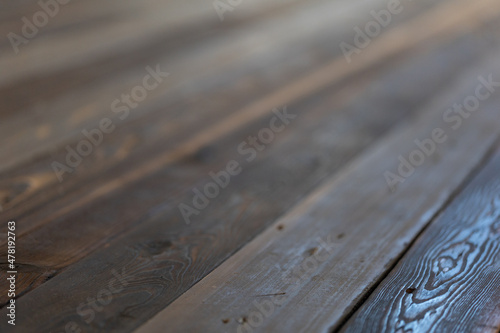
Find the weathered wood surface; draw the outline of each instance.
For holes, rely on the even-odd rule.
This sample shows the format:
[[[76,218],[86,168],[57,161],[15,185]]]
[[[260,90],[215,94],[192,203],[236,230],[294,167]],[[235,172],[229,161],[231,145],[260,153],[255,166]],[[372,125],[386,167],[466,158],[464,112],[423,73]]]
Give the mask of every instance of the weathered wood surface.
[[[467,91],[456,81],[474,82],[467,68],[488,69],[481,59],[486,54],[496,52],[498,4],[494,1],[419,1],[405,4],[405,10],[348,65],[337,45],[353,39],[352,26],[369,19],[369,10],[387,7],[385,0],[364,2],[315,0],[291,1],[252,1],[220,22],[210,2],[156,1],[134,2],[112,1],[102,4],[92,1],[71,3],[16,56],[3,52],[11,46],[0,42],[0,104],[0,140],[9,144],[0,146],[0,220],[18,221],[18,331],[62,332],[73,324],[85,331],[121,332],[134,330],[168,305],[269,226],[309,194],[329,178],[361,154],[354,166],[371,159],[386,145],[401,149],[412,141],[396,143],[413,130],[419,131],[430,123],[432,105],[443,106]],[[419,173],[403,185],[418,184],[412,195],[436,191],[424,199],[419,198],[398,240],[392,233],[391,250],[377,260],[385,264],[399,254],[485,155],[497,132],[492,111],[498,100],[489,99],[486,113],[471,121],[461,140],[451,140],[442,153],[452,156],[431,158],[439,170],[429,180]],[[65,159],[67,143],[72,147],[82,139],[81,130],[94,128],[101,118],[109,115],[112,100],[142,81],[145,66],[157,66],[171,75],[124,121],[60,184],[50,164]],[[193,188],[205,185],[211,171],[221,170],[233,159],[243,164],[243,172],[188,226],[182,220],[177,204],[192,200]],[[236,150],[239,143],[268,125],[274,107],[285,107],[298,117],[249,165]],[[347,285],[342,304],[331,315],[339,323],[374,283],[388,267],[365,267],[356,284]],[[0,31],[19,30],[19,16],[39,10],[34,1],[0,5]],[[118,273],[125,274],[125,289],[113,292],[107,306],[94,310],[90,322],[87,302],[109,290]],[[195,323],[218,332],[237,328],[235,320],[244,318],[229,314],[217,324],[199,320]],[[465,159],[459,170],[433,182],[448,164]],[[314,255],[316,250],[304,243],[282,251],[300,251]],[[399,197],[383,190],[378,192],[381,201]],[[0,239],[0,259],[5,263],[5,239]],[[364,200],[345,186],[341,193]],[[0,274],[0,289],[7,287],[3,268]],[[368,171],[354,180],[356,184],[375,172]],[[350,179],[351,171],[343,171],[338,179]],[[162,314],[149,325],[163,325]],[[371,237],[370,232],[356,237],[359,242]],[[383,157],[397,161],[385,147]],[[485,146],[467,152],[482,139]],[[398,207],[406,207],[411,198],[406,197]],[[365,192],[367,206],[375,201]],[[7,302],[6,293],[0,295],[0,304]],[[158,14],[175,7],[165,18]],[[372,214],[383,220],[378,207]],[[174,332],[189,328],[180,323]],[[384,137],[402,123],[406,125]],[[2,331],[10,328],[0,321]],[[398,209],[397,216],[408,216]]]
[[[495,157],[467,188],[463,190],[453,202],[424,232],[391,272],[356,313],[354,317],[346,323],[342,332],[452,332],[489,332],[496,333],[500,331],[500,176],[500,149]]]
[[[221,168],[220,161],[204,166],[202,170],[190,173],[187,179],[182,178],[178,185],[169,178],[165,178],[165,184],[155,178],[156,187],[152,187],[153,171],[161,165],[157,158],[144,167],[139,164],[122,164],[117,168],[98,177],[70,195],[66,193],[58,193],[61,199],[49,202],[33,214],[27,209],[28,215],[16,217],[23,223],[18,231],[22,240],[24,234],[27,240],[21,243],[24,263],[27,268],[27,276],[19,290],[28,291],[52,277],[62,269],[84,257],[135,224],[143,223],[141,216],[149,216],[151,207],[163,206],[165,198],[179,193],[179,188],[184,188],[183,195],[189,198],[190,190],[199,180],[199,175]],[[344,65],[342,59],[333,62],[325,68],[303,78],[241,110],[240,114],[228,119],[227,123],[219,124],[170,152],[160,159],[160,163],[173,162],[178,158],[194,153],[206,145],[207,132],[211,135],[219,135],[220,128],[227,132],[233,127],[225,124],[242,124],[262,113],[269,113],[273,105],[282,104],[305,95],[316,87],[340,80],[345,75],[353,75],[371,64],[377,64],[374,57],[367,56],[365,61],[360,61],[345,72],[338,72]],[[413,95],[414,101],[408,101],[409,106],[433,94],[456,71],[454,66],[460,67],[469,59],[474,56],[472,50],[475,46],[459,43],[457,49],[464,48],[468,50],[465,54],[460,52],[450,63],[450,67],[441,67],[443,76],[437,78],[421,73],[421,77],[427,88],[419,91],[424,95]],[[339,167],[345,158],[351,156],[370,141],[360,128],[352,128],[350,110],[346,108],[342,120],[335,123],[335,127],[346,128],[356,134],[359,145],[351,141],[352,149],[345,148],[329,162]],[[372,120],[362,115],[362,110],[358,108],[359,117],[365,117],[362,126],[370,126],[370,121],[374,121],[372,130],[380,130],[380,122],[389,126],[398,120],[387,107],[391,103],[387,98],[380,107],[380,114],[374,111],[371,115]],[[125,187],[126,181],[130,182],[137,179],[137,171],[146,181],[138,186],[130,187],[123,194],[100,203],[96,206],[91,203],[113,191],[115,186]],[[242,232],[239,239],[247,240],[249,235],[253,235],[259,232],[264,224],[273,220],[268,218],[251,224],[250,234]],[[400,43],[388,49],[378,57],[410,47],[410,43]],[[179,214],[175,205],[170,212],[163,217],[167,219],[174,219],[172,223],[178,223]],[[273,209],[275,218],[296,201],[288,201],[284,207],[277,206]],[[296,200],[304,195],[303,188],[299,187],[289,195]],[[214,266],[227,256],[227,251],[225,248],[215,257]],[[270,160],[260,168],[264,170],[277,163],[282,157]],[[120,210],[110,213],[110,206],[116,207],[127,202],[127,210]],[[69,230],[81,237],[77,240],[67,241],[67,234]],[[243,140],[244,136],[236,134],[237,139],[229,138],[225,145]],[[129,193],[144,193],[149,192],[147,202],[142,194],[138,199]],[[158,151],[165,148],[157,145],[156,150],[150,151],[149,156],[156,157]],[[237,210],[244,210],[247,202],[239,202]],[[255,124],[242,132],[248,133],[261,124]],[[399,104],[402,93],[394,96],[394,103]],[[413,89],[417,89],[423,84],[415,79]],[[373,103],[372,97],[376,94],[370,93],[365,103]],[[391,86],[398,85],[402,78],[395,78]],[[309,116],[315,121],[323,116],[317,114]],[[282,156],[289,156],[293,148],[289,148]],[[134,159],[147,160],[143,154]],[[310,170],[303,169],[303,173],[315,174]],[[53,246],[54,242],[59,245],[55,253]],[[323,113],[330,113],[330,109],[322,109]],[[204,213],[209,221],[212,217],[208,213]],[[221,160],[226,161],[231,159],[230,155]],[[83,214],[77,212],[86,212],[91,208],[92,212]],[[309,146],[320,147],[316,142]],[[416,71],[420,71],[417,65],[413,65]],[[224,151],[223,145],[216,150]],[[307,145],[302,145],[305,150],[309,150]],[[298,147],[299,143],[293,143],[293,147]],[[268,182],[270,178],[265,178],[262,182]],[[255,181],[248,179],[248,185]],[[235,249],[241,246],[238,241]],[[39,227],[51,223],[45,228]],[[324,147],[324,152],[331,148]],[[242,185],[243,192],[247,185]],[[108,217],[104,222],[102,216]],[[323,131],[331,132],[332,128]],[[392,42],[394,37],[388,37]],[[87,182],[83,180],[76,184]],[[35,227],[34,232],[28,232]],[[383,44],[388,44],[387,39]]]
[[[460,87],[451,87],[447,94],[433,103],[412,123],[395,131],[353,162],[345,169],[264,232],[185,293],[136,332],[162,332],[172,327],[180,332],[217,331],[306,332],[325,332],[338,326],[367,295],[405,250],[410,243],[440,210],[468,177],[474,173],[500,135],[500,129],[497,125],[499,94],[482,104],[481,109],[468,119],[460,129],[453,131],[444,127],[449,138],[438,147],[436,152],[391,194],[383,176],[386,171],[394,169],[398,154],[407,155],[415,149],[414,139],[428,137],[436,127],[444,126],[442,115],[450,105],[467,97],[475,89],[477,73],[492,73],[499,78],[498,51],[484,64],[470,68],[464,75],[465,84]]]

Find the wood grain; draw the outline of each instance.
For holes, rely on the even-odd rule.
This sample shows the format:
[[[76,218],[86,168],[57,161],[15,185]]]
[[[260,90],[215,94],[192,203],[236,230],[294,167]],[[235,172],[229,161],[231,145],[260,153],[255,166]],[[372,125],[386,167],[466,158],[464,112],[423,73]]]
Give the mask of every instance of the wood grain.
[[[488,164],[432,224],[425,231],[371,296],[345,325],[343,332],[498,332],[500,328],[500,245],[499,241],[500,229],[500,178],[498,172],[500,168],[500,150]]]

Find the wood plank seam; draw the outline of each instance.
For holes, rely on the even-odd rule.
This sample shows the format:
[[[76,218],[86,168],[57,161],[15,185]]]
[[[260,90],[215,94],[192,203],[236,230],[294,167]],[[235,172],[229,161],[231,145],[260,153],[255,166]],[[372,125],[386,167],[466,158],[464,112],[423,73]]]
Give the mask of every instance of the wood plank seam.
[[[500,141],[497,142],[490,157],[472,178],[459,195],[441,213],[416,240],[407,253],[389,273],[377,289],[345,325],[339,328],[341,332],[357,332],[364,326],[363,331],[379,331],[390,332],[411,330],[415,332],[473,332],[498,331],[500,326],[500,313],[496,296],[499,292],[498,283],[498,255],[500,251],[498,244],[498,234],[500,230],[499,197],[500,183],[497,172],[500,160]],[[372,326],[367,329],[366,323],[372,321]],[[478,287],[474,290],[474,285],[483,281]]]
[[[492,144],[487,152],[471,171],[461,184],[457,187],[439,210],[437,210],[429,221],[413,238],[409,243],[407,248],[396,258],[389,264],[386,272],[380,276],[378,280],[367,292],[351,310],[346,314],[344,319],[337,324],[331,326],[329,330],[330,333],[335,333],[339,332],[346,327],[347,323],[352,319],[354,315],[363,305],[366,301],[385,280],[402,260],[414,245],[417,240],[421,237],[442,213],[448,209],[449,207],[463,191],[466,188],[473,182],[477,174],[481,172],[487,164],[496,154],[500,145],[500,134],[497,140]]]

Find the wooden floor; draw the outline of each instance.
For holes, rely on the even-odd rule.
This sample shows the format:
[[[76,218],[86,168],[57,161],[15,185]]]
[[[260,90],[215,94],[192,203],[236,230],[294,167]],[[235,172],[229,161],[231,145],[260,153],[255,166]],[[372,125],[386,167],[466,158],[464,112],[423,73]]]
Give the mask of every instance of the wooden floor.
[[[19,1],[0,3],[0,117],[0,332],[305,332],[500,332],[500,93],[500,3],[496,0],[368,0],[268,0],[70,1]]]

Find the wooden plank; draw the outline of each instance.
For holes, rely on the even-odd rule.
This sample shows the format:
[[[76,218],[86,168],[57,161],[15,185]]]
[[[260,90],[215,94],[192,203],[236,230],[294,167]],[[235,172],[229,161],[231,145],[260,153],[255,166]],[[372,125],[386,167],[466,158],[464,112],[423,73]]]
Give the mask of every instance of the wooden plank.
[[[123,196],[107,198],[84,211],[84,217],[78,217],[76,212],[25,238],[24,243],[29,244],[31,239],[46,239],[58,244],[57,254],[53,248],[37,242],[23,248],[20,253],[33,252],[30,262],[41,268],[67,265],[69,261],[82,257],[94,246],[110,242],[104,250],[69,267],[62,273],[20,299],[18,304],[26,310],[38,308],[40,317],[22,318],[26,325],[36,324],[47,330],[61,328],[71,320],[86,326],[75,309],[89,297],[94,297],[112,278],[112,267],[124,267],[127,274],[147,280],[147,284],[142,283],[113,296],[114,301],[96,315],[91,327],[104,327],[109,331],[129,330],[151,316],[200,279],[252,236],[256,234],[300,199],[301,195],[310,191],[367,144],[389,129],[394,118],[394,111],[400,103],[398,89],[418,89],[422,96],[412,95],[412,102],[406,101],[405,106],[417,104],[435,93],[435,88],[443,85],[434,81],[436,77],[450,82],[450,76],[435,76],[421,71],[421,65],[436,57],[431,54],[410,66],[403,66],[399,75],[391,74],[378,79],[385,91],[393,93],[393,106],[377,102],[381,87],[376,85],[364,95],[357,95],[358,103],[329,115],[330,122],[317,122],[330,112],[337,98],[328,90],[295,107],[305,110],[292,132],[293,136],[283,137],[280,150],[270,149],[263,161],[249,167],[247,173],[235,180],[234,185],[203,213],[203,219],[186,228],[179,216],[175,202],[160,200],[155,205],[151,200],[163,199],[167,182],[178,197],[188,201],[192,195],[189,190],[179,194],[181,189],[203,184],[189,184],[179,176],[194,174],[206,174],[211,170],[219,170],[224,163],[211,164],[201,169],[188,160],[142,181],[142,185],[126,189]],[[242,140],[264,126],[268,118],[228,137],[214,147],[216,152]],[[124,239],[114,241],[103,239],[103,235],[114,234],[128,220],[144,224],[137,230],[130,230]],[[51,299],[67,288],[72,288],[72,298],[53,303]],[[143,219],[138,217],[136,211],[143,206],[153,207]],[[278,174],[283,184],[263,191]],[[62,232],[81,235],[78,239],[64,240]],[[134,308],[134,320],[127,320],[129,306]],[[409,86],[401,83],[409,75],[415,79]],[[341,146],[336,146],[340,139],[348,137],[350,133],[354,135]],[[371,103],[375,105],[369,115],[365,111],[365,106]],[[275,173],[269,174],[270,165],[281,166]],[[52,315],[50,323],[41,323],[48,313]],[[331,135],[333,129],[343,129],[333,139]],[[318,156],[311,156],[311,146],[318,150]],[[296,156],[296,163],[285,163],[291,156]],[[392,100],[386,94],[382,95],[387,104]],[[122,210],[109,210],[119,204]],[[235,157],[227,154],[224,160]],[[329,133],[331,140],[323,140]],[[450,54],[446,53],[442,58],[447,59]]]
[[[500,310],[499,306],[500,284],[500,247],[499,243],[500,225],[500,149],[497,154],[452,203],[418,238],[409,250],[356,313],[343,327],[342,332],[486,332],[498,332],[500,328]]]
[[[163,332],[174,326],[176,331],[189,332],[207,331],[212,332],[228,331],[247,332],[257,331],[272,332],[322,332],[334,328],[344,319],[401,255],[408,245],[446,203],[449,198],[481,163],[500,135],[497,106],[500,98],[497,94],[481,104],[481,108],[461,128],[454,131],[443,123],[443,113],[455,103],[474,93],[479,73],[490,73],[499,78],[498,51],[483,65],[469,69],[457,86],[451,87],[447,95],[432,105],[412,123],[394,132],[352,163],[318,190],[198,283],[136,332]],[[416,149],[414,139],[428,138],[434,129],[443,126],[448,138],[436,149],[437,158],[429,158],[394,192],[390,191],[383,175],[387,171],[397,168],[397,154],[407,155]],[[329,244],[325,249],[320,243]]]

